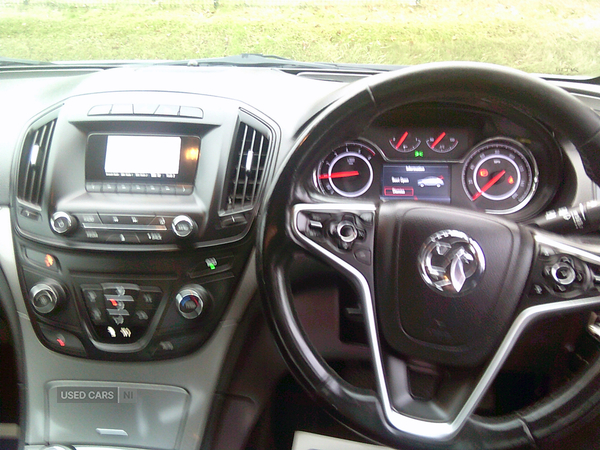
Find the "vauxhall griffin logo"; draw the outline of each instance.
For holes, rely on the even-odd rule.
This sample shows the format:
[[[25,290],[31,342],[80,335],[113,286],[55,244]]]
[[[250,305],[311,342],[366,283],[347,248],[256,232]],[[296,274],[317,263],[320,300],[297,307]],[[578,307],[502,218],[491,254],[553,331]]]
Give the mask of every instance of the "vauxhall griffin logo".
[[[422,246],[419,256],[418,263],[420,275],[430,288],[446,296],[458,296],[466,294],[477,285],[485,270],[485,261],[483,253],[478,243],[462,232],[454,230],[444,230],[431,235]]]

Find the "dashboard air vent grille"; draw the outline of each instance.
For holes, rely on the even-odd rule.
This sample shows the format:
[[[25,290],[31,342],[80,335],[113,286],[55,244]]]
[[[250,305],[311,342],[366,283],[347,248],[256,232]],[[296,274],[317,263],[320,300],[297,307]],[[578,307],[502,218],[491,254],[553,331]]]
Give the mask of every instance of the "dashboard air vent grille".
[[[48,152],[55,126],[57,120],[53,120],[37,129],[31,130],[28,135],[21,157],[19,169],[18,198],[26,202],[36,205],[40,205],[43,186],[43,182]]]
[[[237,135],[235,145],[235,154],[231,163],[230,170],[230,179],[227,196],[227,211],[234,211],[252,208],[259,193],[268,158],[269,145],[269,141],[268,137],[249,125],[241,123]]]

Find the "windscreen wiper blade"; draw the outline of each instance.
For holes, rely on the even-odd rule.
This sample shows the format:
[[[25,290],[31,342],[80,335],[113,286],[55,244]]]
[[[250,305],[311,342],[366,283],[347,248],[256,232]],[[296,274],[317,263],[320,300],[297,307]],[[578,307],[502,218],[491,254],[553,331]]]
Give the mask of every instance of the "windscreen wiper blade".
[[[55,65],[50,62],[30,60],[26,59],[11,58],[7,57],[0,57],[0,67],[5,67],[28,66],[38,66]]]
[[[169,64],[193,66],[226,66],[251,67],[276,68],[294,70],[358,70],[387,71],[400,68],[402,66],[387,66],[338,63],[314,62],[307,62],[299,61],[275,55],[271,55],[247,53],[217,58],[209,58],[175,61],[170,62],[166,61],[158,64]]]

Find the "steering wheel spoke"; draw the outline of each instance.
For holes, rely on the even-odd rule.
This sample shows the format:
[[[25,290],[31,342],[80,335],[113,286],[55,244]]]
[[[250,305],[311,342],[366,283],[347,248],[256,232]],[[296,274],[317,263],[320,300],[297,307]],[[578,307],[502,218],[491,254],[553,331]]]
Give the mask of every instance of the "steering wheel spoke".
[[[301,246],[327,260],[342,271],[355,276],[357,272],[370,282],[373,278],[374,224],[376,208],[373,204],[367,203],[345,204],[325,204],[298,204],[293,207],[293,234]]]

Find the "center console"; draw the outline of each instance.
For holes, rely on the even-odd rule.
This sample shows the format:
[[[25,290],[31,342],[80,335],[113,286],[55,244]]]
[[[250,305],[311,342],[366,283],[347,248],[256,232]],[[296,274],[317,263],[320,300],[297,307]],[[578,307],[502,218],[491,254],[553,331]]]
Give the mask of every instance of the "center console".
[[[85,358],[129,361],[165,359],[183,355],[198,349],[210,337],[223,315],[252,249],[252,227],[265,181],[270,173],[278,140],[275,126],[260,113],[231,100],[188,94],[131,92],[90,94],[72,98],[39,116],[23,134],[12,213],[21,285],[35,332],[45,346],[57,352]]]

